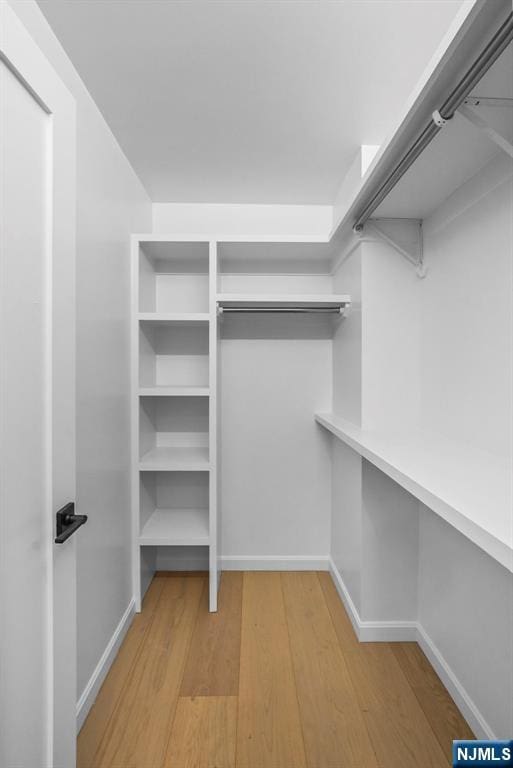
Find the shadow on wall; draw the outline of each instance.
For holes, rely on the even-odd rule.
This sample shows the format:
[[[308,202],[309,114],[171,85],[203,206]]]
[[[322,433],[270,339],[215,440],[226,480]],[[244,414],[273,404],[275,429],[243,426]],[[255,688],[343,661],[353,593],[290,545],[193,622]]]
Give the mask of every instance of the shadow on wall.
[[[331,339],[337,326],[342,319],[310,314],[271,314],[259,315],[250,313],[225,315],[221,322],[221,339],[267,339],[271,340],[294,339],[308,340]]]

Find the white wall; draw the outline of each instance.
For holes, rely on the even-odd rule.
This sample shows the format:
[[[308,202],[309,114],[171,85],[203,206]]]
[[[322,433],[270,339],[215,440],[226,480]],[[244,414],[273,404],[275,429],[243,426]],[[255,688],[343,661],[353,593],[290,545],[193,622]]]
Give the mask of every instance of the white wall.
[[[89,522],[77,536],[78,628],[78,696],[83,691],[132,597],[130,562],[129,447],[129,236],[131,232],[151,229],[151,207],[149,199],[80,79],[37,6],[32,0],[8,0],[54,68],[77,100],[77,479],[77,511],[89,515]]]
[[[417,605],[417,581],[419,528],[418,501],[367,461],[362,461],[362,539],[364,543],[362,558],[362,608],[361,617],[363,621],[410,621],[416,619]]]
[[[336,329],[333,339],[333,411],[354,424],[361,425],[362,419],[362,271],[361,252],[364,244],[360,244],[355,251],[336,271],[334,277],[334,291],[341,294],[348,293],[351,297],[351,306],[347,317]]]
[[[509,572],[431,511],[421,505],[420,530],[419,600],[418,619],[424,631],[435,645],[470,698],[477,706],[485,721],[498,738],[509,739],[513,730],[513,582]]]
[[[512,246],[513,238],[513,165],[504,153],[499,153],[489,165],[460,188],[425,224],[425,255],[429,270],[428,276],[422,283],[421,302],[421,337],[422,427],[502,456],[512,456],[513,394],[513,304],[512,300],[513,272]]]
[[[363,552],[362,529],[362,470],[363,460],[358,454],[341,441],[332,439],[332,510],[330,552],[331,558],[340,575],[358,614],[362,615],[362,564]]]
[[[316,426],[312,416],[315,411],[329,408],[331,397],[332,344],[330,338],[302,338],[296,336],[297,320],[288,321],[295,326],[292,338],[261,337],[248,339],[244,330],[239,336],[237,319],[224,320],[221,375],[222,407],[221,441],[222,453],[222,557],[229,558],[251,557],[326,558],[329,551],[331,504],[330,438]],[[313,561],[309,567],[319,567]]]
[[[229,236],[246,235],[257,235],[271,238],[286,235],[292,235],[316,238],[326,238],[330,230],[333,216],[332,206],[324,205],[278,205],[192,204],[154,203],[153,208],[153,232],[158,233],[192,234],[205,235],[218,235],[220,239],[225,239]]]
[[[389,247],[376,242],[365,242],[361,247],[362,273],[362,398],[362,428],[371,430],[402,432],[416,427],[419,420],[420,389],[419,306],[421,283],[413,268]]]

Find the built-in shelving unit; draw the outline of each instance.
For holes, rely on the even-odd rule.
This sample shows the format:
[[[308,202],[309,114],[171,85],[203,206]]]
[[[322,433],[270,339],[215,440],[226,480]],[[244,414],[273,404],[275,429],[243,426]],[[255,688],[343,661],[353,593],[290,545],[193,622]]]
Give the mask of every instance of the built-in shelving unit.
[[[133,473],[132,494],[134,573],[134,587],[138,608],[157,564],[160,548],[193,547],[208,547],[210,574],[210,610],[216,610],[218,575],[217,563],[216,478],[216,419],[211,416],[216,407],[216,346],[211,344],[216,332],[216,316],[211,287],[212,275],[216,271],[215,246],[207,241],[133,236],[132,251],[132,461]]]
[[[207,548],[210,577],[210,610],[216,610],[219,572],[219,506],[218,499],[220,396],[220,371],[221,335],[242,340],[256,336],[267,338],[330,339],[338,320],[342,320],[351,303],[350,296],[334,292],[331,248],[327,242],[299,242],[295,240],[222,242],[151,235],[134,235],[132,250],[132,362],[132,436],[133,482],[132,487],[134,586],[138,608],[158,562],[184,563],[188,553],[175,557],[177,548],[195,547],[191,560],[198,561],[197,548]],[[222,319],[238,309],[249,314],[248,321],[234,322]],[[255,316],[259,310],[266,316]]]
[[[331,272],[333,253],[328,242],[258,242],[219,242],[219,269],[216,300],[220,315],[263,313],[271,316],[270,323],[279,323],[277,316],[281,315],[285,320],[290,315],[328,316],[332,317],[344,315],[351,304],[349,295],[334,293],[334,282]],[[303,318],[304,322],[294,327],[304,329],[310,319]],[[272,334],[272,325],[267,324],[267,331]]]

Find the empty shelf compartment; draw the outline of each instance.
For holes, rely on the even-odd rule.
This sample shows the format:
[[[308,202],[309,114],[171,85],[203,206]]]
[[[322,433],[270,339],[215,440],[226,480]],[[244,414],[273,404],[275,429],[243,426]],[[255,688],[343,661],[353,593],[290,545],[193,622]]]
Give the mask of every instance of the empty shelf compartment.
[[[140,243],[139,260],[139,312],[152,312],[195,313],[208,312],[209,300],[208,267],[209,247],[207,242],[148,242]]]
[[[189,471],[209,469],[208,435],[209,421],[209,402],[207,397],[156,397],[141,397],[139,410],[140,416],[140,461],[139,466],[142,471],[159,470],[175,471],[181,469]]]
[[[153,394],[152,390],[162,389],[163,394],[180,394],[183,389],[199,390],[208,388],[209,380],[209,341],[207,324],[183,324],[139,322],[139,384],[141,389],[148,390],[147,394]]]
[[[159,545],[207,545],[209,541],[209,514],[208,510],[209,480],[208,473],[201,472],[189,473],[178,472],[173,474],[154,472],[140,476],[140,528],[139,543],[144,546]]]

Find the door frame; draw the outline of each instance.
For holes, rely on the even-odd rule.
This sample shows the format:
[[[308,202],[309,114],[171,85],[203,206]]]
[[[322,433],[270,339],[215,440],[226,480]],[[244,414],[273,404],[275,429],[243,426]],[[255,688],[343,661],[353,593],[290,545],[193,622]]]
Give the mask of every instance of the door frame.
[[[47,273],[49,302],[49,332],[47,341],[49,356],[49,460],[47,468],[50,513],[45,521],[49,570],[47,634],[41,641],[46,643],[47,681],[46,763],[53,768],[72,768],[76,762],[76,549],[74,537],[64,545],[55,545],[55,512],[67,502],[75,499],[75,261],[76,239],[76,107],[75,100],[6,0],[0,0],[0,59],[21,82],[49,116],[48,150],[50,154],[52,173],[49,180],[51,208],[48,212],[50,239],[48,250],[50,267]]]

